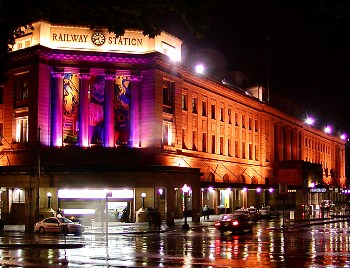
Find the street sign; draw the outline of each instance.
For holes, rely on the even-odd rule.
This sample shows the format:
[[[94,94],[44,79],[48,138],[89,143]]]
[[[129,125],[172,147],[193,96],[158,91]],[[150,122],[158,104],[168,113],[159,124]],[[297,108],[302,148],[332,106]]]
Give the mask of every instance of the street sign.
[[[288,187],[287,184],[285,184],[279,183],[279,194],[282,195],[287,195],[288,191]]]

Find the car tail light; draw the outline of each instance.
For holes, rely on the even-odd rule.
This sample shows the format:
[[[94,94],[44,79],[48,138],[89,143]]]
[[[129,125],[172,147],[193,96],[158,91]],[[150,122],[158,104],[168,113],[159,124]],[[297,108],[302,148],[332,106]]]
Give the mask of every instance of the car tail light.
[[[239,224],[238,221],[232,221],[231,223],[233,226],[237,226]]]
[[[216,226],[218,226],[216,227],[220,226],[220,222],[217,222],[213,225]]]

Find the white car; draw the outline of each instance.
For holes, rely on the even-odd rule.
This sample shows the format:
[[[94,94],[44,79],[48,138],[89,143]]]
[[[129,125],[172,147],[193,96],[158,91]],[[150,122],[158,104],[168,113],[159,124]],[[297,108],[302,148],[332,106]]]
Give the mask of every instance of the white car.
[[[48,217],[39,222],[36,223],[34,228],[34,232],[38,232],[39,234],[52,233],[72,234],[76,235],[80,235],[83,233],[84,229],[83,225],[74,222],[66,218],[62,217]]]

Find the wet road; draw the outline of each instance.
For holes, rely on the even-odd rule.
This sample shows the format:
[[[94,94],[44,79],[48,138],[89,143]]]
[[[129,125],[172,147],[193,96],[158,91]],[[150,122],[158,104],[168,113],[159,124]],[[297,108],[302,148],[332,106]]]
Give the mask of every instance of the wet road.
[[[32,236],[23,234],[3,234],[0,238],[0,243],[6,243],[19,244],[29,242],[73,244],[83,243],[85,247],[72,249],[36,247],[30,248],[0,248],[0,266],[5,267],[96,267],[295,267],[350,267],[350,239],[347,222],[341,222],[295,229],[285,231],[270,229],[270,227],[279,227],[281,224],[280,220],[264,220],[255,224],[253,234],[238,236],[221,236],[212,226],[194,228],[187,232],[176,230],[165,233],[109,235],[107,241],[105,236],[101,234],[85,234],[80,237],[47,235],[43,236]]]

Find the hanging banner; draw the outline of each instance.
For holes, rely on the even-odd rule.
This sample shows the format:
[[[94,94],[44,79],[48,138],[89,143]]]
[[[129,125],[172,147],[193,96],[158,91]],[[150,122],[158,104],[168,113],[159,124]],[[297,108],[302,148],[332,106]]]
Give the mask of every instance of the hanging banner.
[[[77,142],[78,116],[79,98],[79,78],[77,74],[66,73],[63,78],[63,142],[66,144],[76,144]]]
[[[117,76],[115,82],[115,100],[114,105],[115,109],[114,114],[114,120],[115,124],[114,131],[114,140],[116,145],[129,145],[130,125],[130,108],[131,92],[131,88],[130,77],[125,77]]]
[[[100,145],[104,143],[104,117],[105,95],[105,76],[92,76],[89,82],[90,86],[89,121],[89,143],[94,145],[95,144]]]

